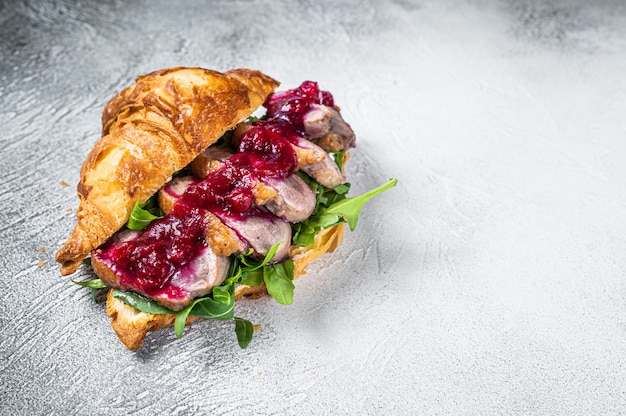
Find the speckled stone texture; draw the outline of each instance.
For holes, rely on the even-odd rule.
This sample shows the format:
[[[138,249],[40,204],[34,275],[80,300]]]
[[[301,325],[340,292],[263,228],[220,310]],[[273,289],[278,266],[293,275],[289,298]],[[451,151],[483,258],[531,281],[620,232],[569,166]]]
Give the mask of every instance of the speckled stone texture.
[[[58,414],[389,415],[615,415],[626,414],[626,7],[622,1],[330,1],[130,1],[5,1],[0,2],[0,297],[0,413],[8,415]],[[258,68],[292,87],[309,78],[332,92],[359,139],[347,169],[355,195],[396,176],[400,184],[365,207],[357,228],[338,251],[319,260],[297,284],[294,305],[282,306],[270,299],[239,302],[235,313],[263,326],[245,351],[238,347],[231,322],[208,321],[194,324],[179,341],[170,329],[151,334],[142,350],[132,354],[117,341],[101,304],[92,303],[89,292],[61,277],[53,256],[71,231],[78,202],[75,191],[80,165],[100,135],[100,114],[105,103],[140,74],[181,64],[225,70],[236,67]]]

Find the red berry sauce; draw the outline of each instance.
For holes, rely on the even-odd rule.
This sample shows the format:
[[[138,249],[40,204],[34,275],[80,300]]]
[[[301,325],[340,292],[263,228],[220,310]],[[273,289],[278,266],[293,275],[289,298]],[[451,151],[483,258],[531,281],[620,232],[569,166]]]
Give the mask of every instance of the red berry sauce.
[[[150,225],[135,238],[125,241],[111,239],[92,254],[110,266],[120,278],[120,286],[134,289],[149,296],[165,295],[172,299],[183,299],[187,293],[183,288],[173,287],[170,281],[175,272],[179,272],[207,247],[205,239],[206,225],[206,213],[211,212],[221,218],[228,217],[239,219],[257,215],[273,215],[254,205],[253,187],[256,181],[265,178],[284,179],[297,169],[297,158],[292,146],[304,138],[302,119],[312,104],[334,105],[333,96],[328,92],[319,90],[316,82],[305,81],[298,88],[274,94],[263,103],[267,110],[266,119],[254,122],[252,127],[242,137],[234,155],[225,161],[220,169],[211,173],[204,179],[192,184],[164,218],[152,221]]]

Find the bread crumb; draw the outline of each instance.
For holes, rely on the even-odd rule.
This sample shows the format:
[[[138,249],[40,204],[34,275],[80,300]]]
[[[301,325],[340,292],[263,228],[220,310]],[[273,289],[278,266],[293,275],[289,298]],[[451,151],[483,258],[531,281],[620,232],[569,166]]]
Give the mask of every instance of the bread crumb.
[[[66,212],[71,212],[72,210],[71,206],[70,208],[69,206],[67,209],[66,207]]]
[[[59,184],[66,187],[71,186],[68,183],[62,180],[58,182],[60,183]]]
[[[38,268],[40,268],[44,266],[45,262],[42,260],[40,260],[37,265]]]
[[[261,324],[254,324],[253,327],[253,331],[256,332],[260,330],[262,326]]]
[[[46,250],[45,247],[40,247],[39,246],[38,251],[43,253],[47,251]]]

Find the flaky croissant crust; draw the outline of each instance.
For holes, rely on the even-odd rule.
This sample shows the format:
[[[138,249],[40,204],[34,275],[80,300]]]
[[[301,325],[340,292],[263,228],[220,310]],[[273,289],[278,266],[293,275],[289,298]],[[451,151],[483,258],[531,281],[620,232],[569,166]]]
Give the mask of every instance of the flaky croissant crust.
[[[279,85],[277,81],[257,71],[239,69],[221,73],[200,68],[185,68],[181,67],[154,72],[138,78],[135,84],[117,94],[106,106],[103,112],[103,136],[92,149],[81,169],[77,190],[80,202],[77,212],[77,223],[70,237],[56,255],[56,260],[62,265],[61,274],[66,275],[73,273],[91,250],[99,246],[127,222],[135,202],[144,202],[164,185],[174,172],[186,166],[201,152],[216,141],[226,132],[252,114]]]

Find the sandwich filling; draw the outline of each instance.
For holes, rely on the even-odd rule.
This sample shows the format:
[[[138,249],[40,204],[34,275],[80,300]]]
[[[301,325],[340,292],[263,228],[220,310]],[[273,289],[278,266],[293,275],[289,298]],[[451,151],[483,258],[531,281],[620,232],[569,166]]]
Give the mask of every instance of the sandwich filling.
[[[183,172],[163,187],[157,198],[164,215],[154,220],[143,230],[123,229],[91,253],[94,270],[108,286],[139,293],[174,311],[181,310],[197,297],[206,295],[226,279],[231,255],[249,254],[261,260],[272,251],[271,263],[286,260],[292,241],[293,225],[307,219],[316,207],[316,197],[310,185],[312,181],[332,190],[346,180],[331,154],[346,151],[355,145],[354,132],[342,118],[331,94],[318,88],[315,82],[305,81],[298,88],[271,95],[265,102],[266,113],[263,118],[243,123],[203,153]]]

